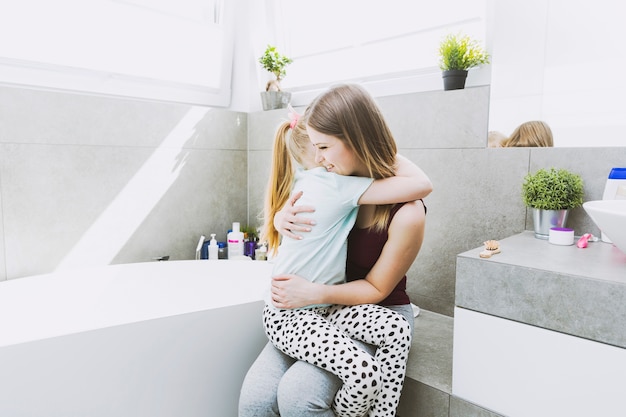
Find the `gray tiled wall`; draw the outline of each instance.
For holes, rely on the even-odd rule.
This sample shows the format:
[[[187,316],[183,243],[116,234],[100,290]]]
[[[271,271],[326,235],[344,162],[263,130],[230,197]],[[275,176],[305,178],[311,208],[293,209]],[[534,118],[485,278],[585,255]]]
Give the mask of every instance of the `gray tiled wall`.
[[[475,247],[488,238],[504,237],[524,229],[524,209],[519,199],[517,189],[506,186],[525,174],[528,166],[528,153],[513,152],[507,155],[492,149],[485,149],[487,133],[488,101],[489,88],[483,87],[449,92],[440,91],[380,98],[378,101],[398,143],[400,153],[417,163],[430,177],[434,184],[434,192],[425,200],[428,210],[426,236],[419,255],[409,272],[408,292],[413,302],[425,309],[452,316],[454,298],[455,255],[469,248]],[[282,118],[286,117],[285,110],[249,114],[249,136],[250,144],[249,165],[260,168],[249,178],[250,198],[249,202],[251,213],[262,210],[262,193],[269,169],[266,165],[269,158],[274,130]],[[478,202],[483,195],[497,195],[499,210]],[[497,172],[501,182],[491,182],[492,172]]]
[[[231,221],[247,222],[247,114],[173,104],[129,100],[65,93],[2,87],[0,91],[0,251],[0,280],[50,272],[65,264],[100,264],[151,261],[155,256],[170,255],[171,259],[193,259],[196,245],[200,234],[216,233],[223,240]]]
[[[455,280],[455,259],[457,254],[479,246],[487,239],[502,239],[525,230],[533,230],[532,220],[521,200],[521,185],[526,174],[542,167],[567,168],[582,175],[585,185],[585,200],[601,198],[606,176],[612,166],[626,166],[626,148],[522,148],[500,149],[486,148],[489,95],[489,87],[478,87],[452,91],[438,91],[383,97],[377,100],[395,136],[400,152],[422,167],[434,183],[434,191],[426,200],[428,210],[426,234],[421,251],[409,272],[408,292],[413,302],[425,309],[447,315],[453,316]],[[249,194],[250,222],[261,210],[274,130],[287,113],[283,110],[250,113],[248,130],[249,144]],[[598,231],[580,207],[571,213],[569,225],[579,234]]]
[[[97,264],[150,261],[155,256],[170,255],[172,259],[192,259],[199,234],[217,233],[222,241],[232,221],[259,225],[275,127],[286,117],[285,109],[248,114],[176,104],[140,101],[4,87],[0,88],[0,212],[0,280],[53,271],[68,258]],[[434,191],[426,200],[428,211],[426,235],[419,255],[409,272],[408,290],[412,301],[425,309],[451,316],[454,308],[455,255],[481,245],[486,239],[500,239],[532,228],[532,222],[521,201],[520,190],[524,175],[541,167],[565,167],[583,175],[586,200],[600,199],[608,171],[614,166],[626,166],[626,148],[486,149],[489,86],[453,91],[437,91],[378,98],[402,153],[422,167],[434,181]],[[597,231],[582,208],[574,210],[569,221],[578,234]]]

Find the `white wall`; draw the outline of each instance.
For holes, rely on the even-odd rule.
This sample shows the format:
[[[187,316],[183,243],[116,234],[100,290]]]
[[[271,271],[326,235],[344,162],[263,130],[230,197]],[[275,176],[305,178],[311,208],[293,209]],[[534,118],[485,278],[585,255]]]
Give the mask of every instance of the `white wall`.
[[[268,44],[276,45],[281,52],[294,59],[282,84],[283,89],[292,92],[292,105],[305,106],[322,91],[330,85],[340,82],[357,82],[363,85],[375,96],[379,97],[425,91],[443,90],[437,52],[439,41],[449,32],[463,32],[481,41],[486,40],[485,27],[486,6],[484,0],[447,0],[447,6],[425,7],[426,1],[415,2],[406,0],[396,1],[382,8],[370,1],[361,7],[368,5],[370,14],[373,6],[379,11],[378,19],[386,24],[398,19],[398,8],[404,9],[405,15],[415,14],[413,35],[405,34],[404,44],[399,41],[390,48],[387,43],[366,42],[352,46],[350,37],[345,35],[340,47],[333,44],[323,43],[319,31],[324,30],[324,25],[334,25],[326,29],[327,33],[352,34],[345,29],[363,22],[364,17],[355,15],[352,9],[348,10],[348,15],[342,15],[341,7],[332,10],[333,16],[326,21],[315,18],[306,28],[304,22],[293,25],[294,19],[282,17],[287,23],[272,15],[275,9],[281,10],[279,0],[256,1],[252,0],[238,0],[240,10],[236,14],[237,21],[232,102],[230,109],[239,111],[254,112],[262,109],[259,93],[273,76],[261,68],[258,59]],[[490,65],[472,69],[466,83],[466,87],[489,85]],[[396,60],[403,61],[392,68],[394,72],[379,74],[360,70]],[[315,44],[319,38],[320,53],[298,52],[297,46],[305,40]],[[312,16],[326,13],[323,4],[311,3],[308,12]],[[304,37],[296,40],[290,38],[290,30],[294,27]],[[377,48],[392,49],[391,58],[384,57]],[[454,14],[445,14],[442,10],[456,5],[459,10]],[[319,75],[323,72],[327,74],[326,78]]]
[[[546,120],[552,128],[555,138],[555,146],[622,146],[626,139],[623,133],[626,127],[626,101],[622,100],[626,93],[626,80],[613,80],[609,72],[611,68],[624,68],[626,57],[617,50],[621,39],[626,38],[626,27],[620,20],[623,14],[615,1],[603,0],[591,3],[587,0],[549,0],[505,1],[487,0],[487,18],[486,45],[492,56],[492,65],[471,70],[467,86],[491,85],[489,129],[509,134],[521,123],[530,120]],[[243,111],[258,111],[261,107],[259,94],[266,79],[255,58],[266,44],[276,42],[275,25],[268,24],[267,12],[270,2],[256,2],[249,0],[239,0],[243,11],[237,18],[241,20],[234,67],[236,72],[233,77],[233,109]],[[376,97],[442,89],[440,75],[435,72],[407,75],[395,80],[355,80],[364,84]],[[298,87],[293,98],[296,105],[305,105],[326,86],[318,86],[310,92]],[[393,18],[394,10],[382,8],[381,14],[390,13],[388,20]],[[284,82],[285,89],[289,90],[289,75]]]
[[[235,47],[233,59],[232,92],[230,110],[245,112],[260,110],[261,104],[258,71],[259,65],[256,60],[256,52],[259,48],[258,44],[265,39],[265,1],[235,0],[236,4],[235,10],[236,27],[234,37]]]
[[[492,42],[493,49],[489,130],[497,130],[509,135],[517,125],[529,120],[544,120],[552,127],[556,146],[622,146],[626,139],[623,132],[626,127],[626,102],[622,99],[626,93],[626,81],[621,77],[613,78],[612,70],[620,71],[626,63],[626,56],[619,51],[620,45],[626,36],[622,6],[610,0],[591,2],[583,0],[529,0],[522,2],[492,0],[494,15]]]

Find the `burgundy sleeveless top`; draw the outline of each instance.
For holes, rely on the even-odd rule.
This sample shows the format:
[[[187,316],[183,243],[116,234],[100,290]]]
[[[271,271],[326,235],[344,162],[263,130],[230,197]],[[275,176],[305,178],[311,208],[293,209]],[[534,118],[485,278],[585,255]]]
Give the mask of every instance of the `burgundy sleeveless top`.
[[[361,229],[354,226],[348,237],[348,242],[346,271],[347,281],[353,281],[359,279],[364,279],[378,259],[387,240],[388,236],[387,229],[377,232],[370,229]],[[407,278],[406,274],[400,281],[387,298],[378,304],[387,306],[394,305],[402,305],[411,303],[406,292],[406,284]],[[393,206],[387,227],[396,213],[404,203]]]

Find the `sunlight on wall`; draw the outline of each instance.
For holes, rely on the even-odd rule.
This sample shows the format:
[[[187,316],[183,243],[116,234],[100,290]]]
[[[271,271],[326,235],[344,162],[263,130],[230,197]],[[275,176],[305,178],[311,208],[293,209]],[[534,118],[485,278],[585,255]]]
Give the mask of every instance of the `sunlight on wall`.
[[[97,265],[106,265],[110,263],[149,214],[178,177],[186,162],[183,146],[194,134],[196,125],[211,109],[204,107],[192,107],[145,163],[60,263],[55,270]]]

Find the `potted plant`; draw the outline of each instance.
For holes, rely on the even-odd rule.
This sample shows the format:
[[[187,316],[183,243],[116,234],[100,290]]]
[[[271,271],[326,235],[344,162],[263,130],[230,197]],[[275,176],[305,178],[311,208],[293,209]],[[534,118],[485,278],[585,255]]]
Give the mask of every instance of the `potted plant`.
[[[441,70],[444,83],[444,90],[464,89],[468,69],[489,63],[489,56],[480,44],[466,35],[456,34],[448,34],[441,42],[439,48],[439,65]]]
[[[534,173],[526,175],[522,188],[522,195],[524,204],[533,209],[533,216],[535,237],[547,240],[550,227],[565,227],[570,208],[571,209],[583,206],[583,182],[581,176],[564,169],[549,168],[549,170],[541,169]]]
[[[274,75],[275,79],[268,81],[266,85],[266,91],[261,93],[264,110],[268,110],[287,107],[290,101],[291,93],[282,91],[280,86],[280,82],[286,75],[286,66],[293,62],[293,60],[281,54],[277,51],[275,46],[268,45],[263,55],[259,58],[259,62],[263,68]]]

